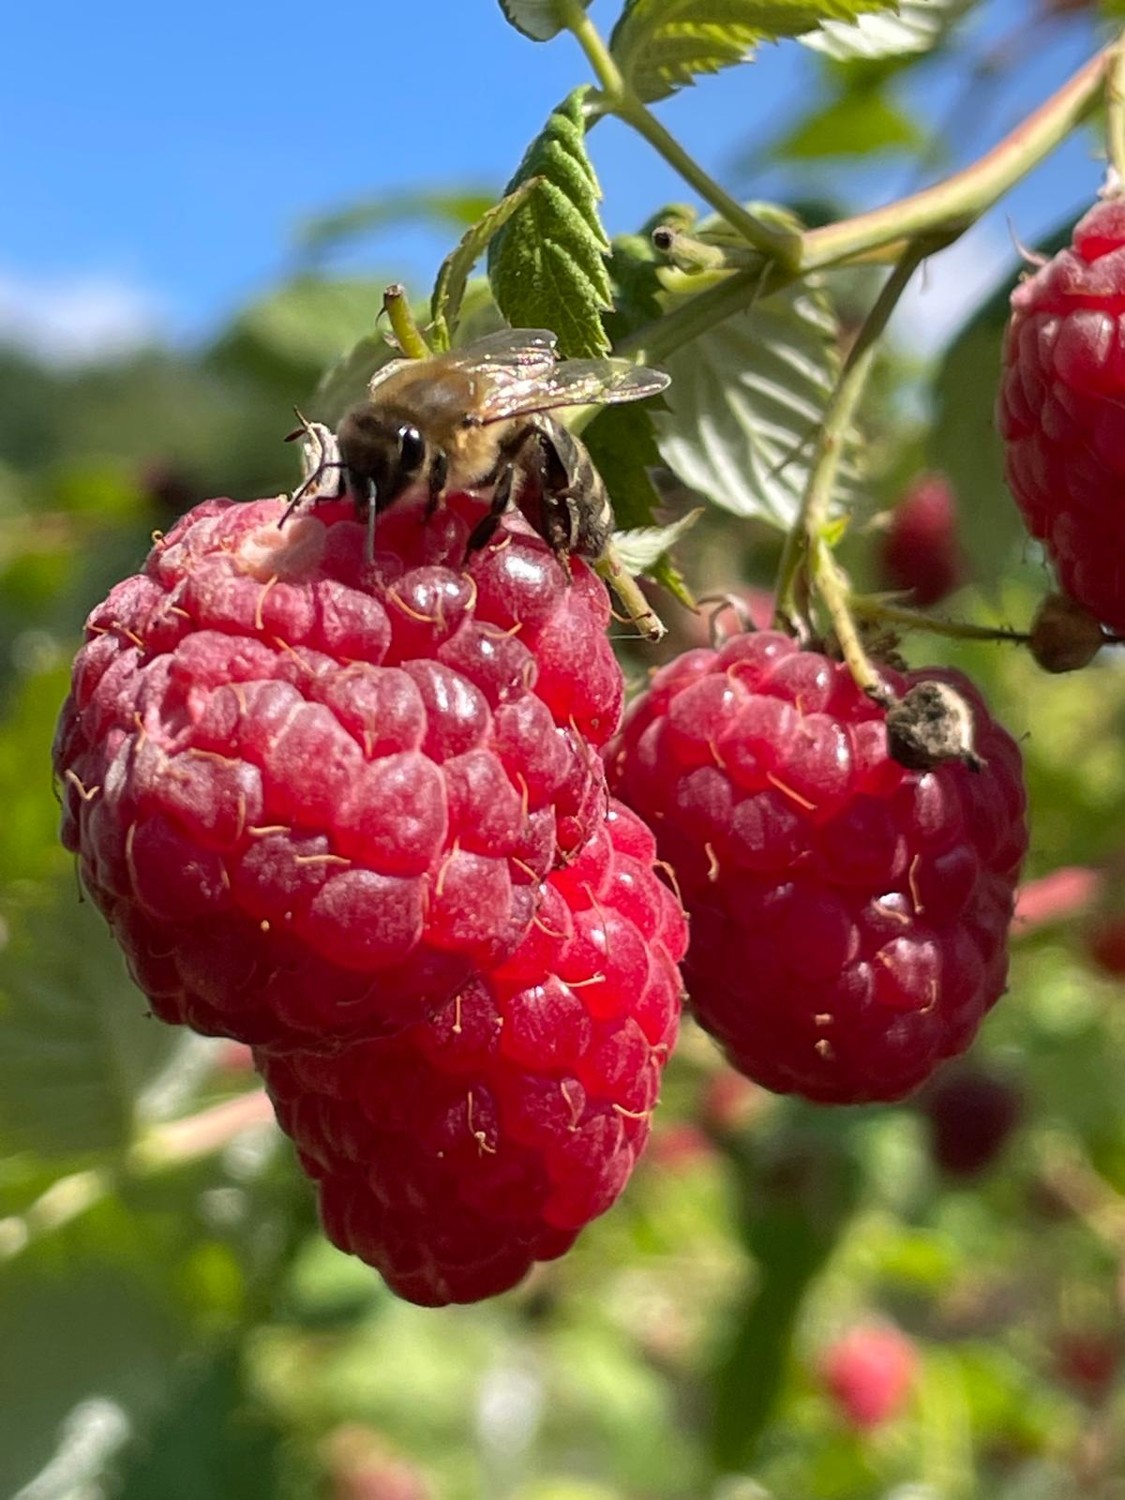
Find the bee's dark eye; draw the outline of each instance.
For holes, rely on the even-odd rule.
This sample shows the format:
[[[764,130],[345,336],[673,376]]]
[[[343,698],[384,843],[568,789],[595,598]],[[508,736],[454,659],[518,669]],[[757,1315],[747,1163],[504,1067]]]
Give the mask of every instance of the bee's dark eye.
[[[413,426],[405,425],[398,429],[399,451],[401,470],[406,473],[415,473],[422,468],[426,454],[426,444],[418,428]]]

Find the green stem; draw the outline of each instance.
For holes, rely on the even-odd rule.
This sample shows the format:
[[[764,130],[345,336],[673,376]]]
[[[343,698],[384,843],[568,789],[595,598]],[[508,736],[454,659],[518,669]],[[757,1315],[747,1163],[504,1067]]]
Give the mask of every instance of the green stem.
[[[802,237],[794,231],[780,231],[767,225],[749,211],[715,181],[685,150],[643,103],[629,91],[623,98],[610,106],[613,113],[640,134],[697,193],[753,248],[795,270],[800,262]]]
[[[725,319],[752,306],[761,296],[779,289],[793,279],[763,259],[759,266],[724,277],[720,282],[680,303],[677,307],[619,341],[614,353],[646,363],[660,364],[678,349]]]
[[[593,70],[603,93],[606,103],[610,106],[627,92],[627,86],[610,51],[580,0],[555,0],[555,9],[558,17],[579,43]]]
[[[994,641],[1006,641],[1018,644],[1026,643],[1030,638],[1028,633],[1002,628],[936,618],[908,607],[890,605],[876,597],[849,595],[848,604],[853,615],[877,623],[899,626],[907,630],[917,630],[949,638]]]
[[[956,237],[1056,147],[1089,110],[1103,83],[1114,50],[1113,45],[1101,51],[1074,74],[1068,82],[992,150],[960,172],[927,189],[879,209],[805,233],[799,266],[802,273],[844,260],[898,238],[944,229]]]
[[[1064,138],[1093,100],[1109,66],[1109,49],[1089,61],[1038,111],[976,163],[934,187],[873,212],[805,233],[800,272],[882,254],[901,243],[904,236],[943,225],[945,242],[951,242]],[[798,275],[764,258],[760,266],[730,274],[620,342],[619,353],[657,363],[716,324],[798,279]]]
[[[581,46],[601,88],[601,98],[595,102],[603,113],[611,113],[639,133],[719,215],[751,245],[761,252],[795,267],[801,239],[794,233],[782,233],[762,223],[715,181],[662,125],[627,84],[605,42],[579,0],[556,0],[556,13]]]
[[[399,283],[394,283],[384,290],[383,305],[399,348],[404,356],[411,359],[424,359],[430,357],[432,352],[422,335],[412,313],[405,287]]]
[[[776,598],[779,611],[791,611],[795,600],[794,583],[801,568],[808,570],[830,616],[842,652],[856,680],[865,691],[877,696],[883,691],[879,675],[866,656],[849,610],[847,585],[824,539],[839,465],[849,431],[885,326],[919,263],[933,248],[933,241],[927,238],[913,244],[884,284],[854,343],[826,407],[800,511],[788,535],[779,568]]]
[[[1114,185],[1117,193],[1125,192],[1125,36],[1121,36],[1112,52],[1106,84],[1106,135],[1108,160],[1117,180]]]

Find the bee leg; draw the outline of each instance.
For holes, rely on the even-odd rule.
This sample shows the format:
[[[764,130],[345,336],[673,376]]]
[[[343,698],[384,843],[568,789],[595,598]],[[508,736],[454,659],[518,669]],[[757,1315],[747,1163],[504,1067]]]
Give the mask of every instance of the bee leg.
[[[437,509],[446,486],[448,475],[448,456],[439,450],[433,461],[428,482],[428,496],[424,512],[424,520],[429,521]]]
[[[543,534],[568,580],[572,582],[571,554],[578,548],[579,536],[578,513],[574,498],[578,477],[568,459],[569,454],[560,451],[560,440],[550,431],[539,431],[539,467],[542,488],[541,509]]]
[[[470,535],[466,548],[466,557],[486,546],[497,529],[501,517],[507,509],[511,501],[515,480],[515,465],[509,464],[504,468],[495,484],[489,510],[476,526]]]
[[[364,553],[365,564],[373,564],[375,552],[375,531],[377,515],[377,493],[374,483],[368,479],[362,487],[366,514],[366,527]]]

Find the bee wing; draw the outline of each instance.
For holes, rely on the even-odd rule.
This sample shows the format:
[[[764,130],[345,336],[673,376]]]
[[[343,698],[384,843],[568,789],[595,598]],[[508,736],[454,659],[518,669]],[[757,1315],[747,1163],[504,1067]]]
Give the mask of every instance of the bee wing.
[[[368,382],[367,389],[369,394],[374,393],[383,383],[417,362],[408,358],[399,357],[389,361],[374,372]]]
[[[549,330],[508,328],[483,337],[443,357],[462,369],[491,369],[496,366],[520,370],[531,368],[551,368],[556,362],[557,336]]]
[[[562,407],[590,404],[607,405],[637,400],[665,390],[671,379],[662,372],[633,364],[626,360],[604,359],[574,359],[555,364],[544,373],[533,376],[518,371],[505,378],[493,379],[475,409],[475,416],[483,424]]]
[[[412,382],[434,378],[445,370],[484,375],[486,384],[538,379],[553,369],[557,358],[555,351],[557,336],[548,330],[504,329],[458,349],[426,359],[395,358],[375,371],[368,383],[368,394],[373,395],[383,385],[404,374]]]

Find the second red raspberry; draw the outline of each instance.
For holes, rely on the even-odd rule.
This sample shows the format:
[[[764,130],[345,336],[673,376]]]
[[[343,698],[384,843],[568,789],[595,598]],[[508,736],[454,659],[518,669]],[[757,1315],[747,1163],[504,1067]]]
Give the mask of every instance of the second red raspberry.
[[[1121,421],[1125,394],[1125,200],[1110,199],[1093,207],[1075,227],[1072,245],[1051,259],[1012,292],[1012,315],[1006,332],[998,413],[1007,481],[1033,536],[1042,540],[1055,563],[1063,590],[1105,624],[1125,632],[1125,424]]]
[[[956,673],[883,674],[899,695],[916,680],[940,678],[956,687],[973,710],[981,771],[950,761],[929,772],[907,771],[889,756],[883,712],[859,690],[845,666],[774,631],[735,636],[719,650],[692,650],[656,674],[609,753],[611,786],[655,830],[660,854],[674,868],[692,927],[685,977],[693,1014],[721,1042],[732,1064],[769,1089],[836,1103],[897,1099],[920,1085],[944,1058],[963,1052],[1006,984],[1008,927],[1027,838],[1019,751],[967,681]]]

